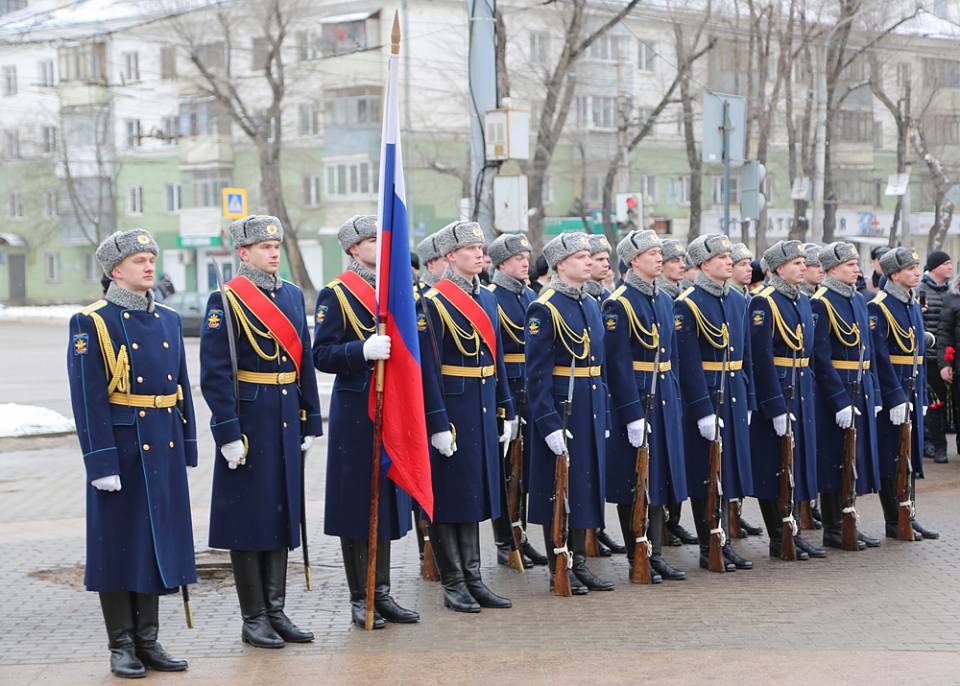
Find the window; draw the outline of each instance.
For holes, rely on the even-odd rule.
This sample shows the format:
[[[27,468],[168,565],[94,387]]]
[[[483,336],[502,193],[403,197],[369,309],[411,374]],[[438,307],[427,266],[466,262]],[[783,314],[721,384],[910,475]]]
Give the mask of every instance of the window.
[[[626,48],[628,48],[629,38],[625,36],[613,36],[605,34],[595,40],[588,49],[588,59],[599,61],[618,61],[627,56]]]
[[[712,198],[713,204],[719,206],[723,205],[723,176],[713,176],[713,189]],[[730,201],[732,205],[740,202],[739,183],[739,178],[735,176],[731,176],[731,188]]]
[[[315,136],[319,134],[319,113],[314,103],[301,103],[299,106],[299,126],[298,131],[301,136]]]
[[[175,213],[180,211],[181,207],[181,183],[167,183],[165,187],[165,208],[167,213]]]
[[[252,54],[251,69],[255,71],[264,70],[267,64],[269,45],[266,37],[263,36],[253,37],[251,50]]]
[[[84,266],[84,278],[86,282],[98,282],[103,274],[95,253],[88,253],[85,255]]]
[[[25,8],[27,5],[27,0],[0,0],[0,15],[16,11]]]
[[[542,32],[532,32],[529,34],[530,46],[530,62],[537,64],[545,64],[549,56],[549,34]]]
[[[197,60],[207,68],[215,70],[222,70],[225,66],[225,44],[221,41],[217,41],[197,46],[196,51]]]
[[[122,53],[122,70],[121,74],[123,83],[136,83],[140,80],[139,53],[135,51]]]
[[[53,126],[43,126],[41,130],[42,142],[42,149],[45,154],[51,154],[56,152],[57,148],[57,128]]]
[[[143,214],[143,187],[139,185],[129,187],[128,191],[127,214],[130,215],[138,215]]]
[[[83,81],[101,83],[106,83],[107,79],[106,70],[106,45],[100,41],[81,45],[62,47],[58,49],[59,74],[62,81]]]
[[[924,85],[929,88],[942,87],[960,87],[960,61],[955,60],[930,58],[923,59]]]
[[[140,147],[142,143],[142,124],[140,119],[130,119],[125,121],[126,133],[126,146],[129,148],[133,148]]]
[[[332,126],[367,126],[378,123],[380,119],[380,97],[376,95],[359,95],[351,96],[335,97],[326,101],[326,124]]]
[[[368,197],[377,193],[379,180],[376,172],[369,161],[334,163],[326,165],[325,171],[327,195],[340,199],[356,197]]]
[[[873,142],[874,148],[879,149],[883,148],[882,122],[879,120],[873,120]]]
[[[55,283],[60,282],[62,277],[61,268],[61,261],[59,253],[47,252],[49,253],[45,253],[45,278],[47,282]]]
[[[576,125],[582,128],[608,130],[617,128],[617,98],[608,96],[577,96],[576,101]]]
[[[58,194],[56,189],[45,189],[43,196],[43,216],[46,218],[51,218],[59,216],[58,199]]]
[[[303,178],[304,194],[304,204],[309,207],[316,207],[320,205],[321,185],[321,176],[308,176]]]
[[[960,118],[956,115],[941,114],[937,115],[928,115],[923,118],[923,125],[927,140],[932,145],[956,144],[960,143]]]
[[[172,146],[177,145],[178,139],[178,116],[167,116],[162,118],[162,141],[163,145]]]
[[[597,204],[602,202],[602,194],[603,178],[597,174],[590,174],[586,180],[586,202],[590,204]]]
[[[220,105],[212,101],[181,102],[179,113],[180,121],[180,135],[185,137],[192,136],[216,134],[229,136],[231,124],[229,115]]]
[[[54,62],[51,60],[42,60],[38,62],[38,82],[41,87],[51,87],[55,86],[55,81]]]
[[[896,81],[898,87],[903,87],[910,81],[911,69],[910,63],[902,62],[897,63],[896,76],[897,80]]]
[[[653,175],[641,175],[639,181],[640,191],[644,199],[652,203],[656,201],[656,177]]]
[[[222,189],[232,185],[226,170],[214,170],[203,172],[194,172],[192,178],[194,207],[219,207],[222,202]]]
[[[300,31],[296,33],[298,61],[303,61],[314,60],[318,58],[320,54],[318,43],[316,36],[313,32],[304,31]]]
[[[638,60],[638,70],[646,72],[650,72],[654,71],[654,67],[656,51],[656,44],[648,41],[639,41]]]
[[[23,218],[23,210],[22,197],[19,192],[9,192],[7,195],[7,216],[10,218]]]
[[[5,158],[14,159],[21,157],[20,146],[19,131],[15,129],[9,129],[4,131],[4,138],[3,142],[4,146],[3,150]]]
[[[667,195],[666,202],[670,204],[685,204],[689,203],[690,191],[690,176],[687,175],[679,177],[673,177],[667,185]]]
[[[873,115],[872,111],[839,110],[834,125],[834,132],[838,141],[861,143],[873,141]]]
[[[177,78],[177,55],[175,46],[165,46],[161,48],[160,56],[161,70],[161,79],[166,80],[172,80]]]
[[[2,95],[5,97],[17,95],[17,75],[16,66],[7,65],[2,67]]]
[[[350,22],[326,23],[322,25],[321,36],[322,53],[327,56],[364,50],[368,47],[366,33],[366,20],[359,20]]]

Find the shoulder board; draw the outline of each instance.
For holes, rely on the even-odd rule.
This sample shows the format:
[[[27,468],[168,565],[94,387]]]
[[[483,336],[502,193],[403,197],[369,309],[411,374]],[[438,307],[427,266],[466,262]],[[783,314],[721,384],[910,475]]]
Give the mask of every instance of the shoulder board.
[[[693,286],[686,288],[677,298],[677,301],[685,300],[695,289]]]
[[[751,295],[757,295],[766,287],[761,284],[761,285],[756,286],[752,291],[750,291]]]
[[[334,279],[327,283],[324,287],[325,288],[330,288],[342,282],[337,278],[334,278]]]
[[[617,299],[622,296],[626,289],[626,285],[621,285],[615,289],[608,297],[608,299],[613,300]]]
[[[878,291],[874,298],[869,302],[879,304],[887,297],[887,293],[884,291]]]
[[[828,289],[823,286],[819,287],[811,298],[812,299],[821,299],[825,294]]]
[[[496,290],[497,285],[493,283],[487,284],[489,285],[484,286],[488,291],[493,292]]]
[[[81,310],[80,313],[84,315],[88,315],[100,309],[106,305],[108,301],[101,299],[89,305]]]
[[[435,299],[440,293],[439,291],[434,288],[431,287],[424,295],[424,297]]]
[[[157,307],[161,307],[171,311],[172,312],[177,313],[177,311],[173,308],[165,305],[161,303],[156,303]]]
[[[542,304],[548,302],[555,291],[549,288],[542,291],[534,302]]]
[[[300,290],[298,286],[292,282],[284,279],[281,279],[282,283],[289,285],[293,287],[298,290]]]
[[[757,293],[757,296],[762,297],[768,297],[775,291],[774,287],[770,286],[766,286]]]

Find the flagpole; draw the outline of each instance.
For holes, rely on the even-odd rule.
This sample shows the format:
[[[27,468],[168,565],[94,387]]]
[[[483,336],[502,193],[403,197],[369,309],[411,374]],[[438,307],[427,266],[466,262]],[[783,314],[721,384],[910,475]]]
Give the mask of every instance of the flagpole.
[[[365,630],[372,630],[374,626],[374,609],[379,521],[379,507],[383,414],[384,378],[385,360],[378,360],[375,365],[375,402],[373,448],[371,476],[371,493],[369,517],[367,565]],[[400,53],[400,32],[398,12],[395,13],[391,35],[391,61]],[[378,258],[378,324],[377,331],[378,335],[386,335],[386,319],[380,297],[379,281],[381,272]],[[387,192],[381,187],[381,193]],[[383,231],[382,225],[378,230]]]

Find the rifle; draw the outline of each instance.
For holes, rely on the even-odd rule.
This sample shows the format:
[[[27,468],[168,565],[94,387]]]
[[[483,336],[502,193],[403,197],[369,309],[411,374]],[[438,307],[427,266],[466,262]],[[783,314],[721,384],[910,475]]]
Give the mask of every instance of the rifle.
[[[740,525],[740,518],[742,503],[739,499],[728,501],[727,507],[727,513],[728,529],[731,539],[736,538],[746,538],[747,536]]]
[[[501,517],[509,517],[509,491],[511,487],[512,473],[508,476],[505,463],[510,450],[510,445],[504,445],[500,463],[500,485]],[[524,572],[522,557],[520,551],[520,546],[513,532],[512,525],[508,543],[510,552],[508,560],[509,566],[520,574]],[[497,412],[498,422],[498,434],[505,430],[505,408],[498,408]]]
[[[301,537],[301,544],[303,559],[306,590],[312,592],[312,573],[309,556],[307,526],[306,506],[305,465],[307,450],[301,450],[301,488],[300,492],[301,498],[300,523]],[[301,410],[301,424],[305,426],[306,420],[306,414],[305,410]]]
[[[794,444],[793,423],[791,419],[792,411],[792,403],[795,390],[797,370],[797,350],[792,350],[791,380],[786,390],[787,422],[787,429],[785,434],[780,440],[779,506],[782,522],[781,559],[787,561],[795,561],[797,557],[794,538],[797,534],[797,525],[793,515],[795,485],[793,472]]]
[[[721,470],[722,450],[722,439],[720,419],[724,397],[726,378],[729,366],[729,347],[728,330],[725,323],[723,329],[725,344],[718,388],[715,394],[715,439],[711,442],[709,451],[706,510],[709,518],[709,560],[708,569],[713,572],[726,572],[726,567],[721,548],[727,543],[722,526],[722,474]]]
[[[859,351],[859,356],[857,374],[854,381],[850,382],[850,391],[852,411],[851,426],[844,431],[843,446],[843,457],[841,491],[843,497],[842,522],[842,536],[841,545],[842,549],[850,551],[859,551],[859,545],[857,530],[858,515],[855,508],[856,500],[856,484],[858,477],[856,465],[856,446],[857,436],[855,418],[857,401],[861,388],[864,363],[865,346],[861,340]]]
[[[644,407],[645,425],[640,445],[637,449],[636,458],[634,496],[631,517],[631,534],[635,537],[633,557],[630,573],[630,582],[648,584],[652,583],[649,559],[653,549],[648,538],[649,472],[650,449],[648,436],[653,414],[660,360],[660,346],[657,344],[651,375],[650,389],[645,398]]]
[[[918,363],[919,343],[916,339],[915,328],[911,328],[913,343],[912,368],[911,375],[905,380],[907,409],[906,420],[900,425],[896,487],[899,504],[897,532],[897,539],[907,541],[914,541],[914,533],[912,525],[913,505],[911,484],[912,478],[912,410],[914,393],[918,371]]]
[[[572,557],[567,547],[568,541],[569,513],[568,487],[569,453],[567,442],[567,430],[572,409],[572,403],[576,377],[575,376],[576,358],[571,358],[570,375],[566,400],[562,401],[562,424],[561,435],[564,449],[562,454],[556,456],[555,479],[553,501],[552,532],[555,560],[554,579],[554,593],[559,596],[572,596],[568,570],[572,567]]]
[[[522,430],[522,426],[517,438],[509,445],[507,459],[509,467],[507,478],[507,514],[511,522],[514,545],[519,551],[525,539],[525,533],[523,528],[522,507],[523,494],[522,490],[523,452],[524,447]],[[518,406],[518,417],[522,417],[521,407],[524,405],[521,397],[525,391],[521,389],[516,399]]]

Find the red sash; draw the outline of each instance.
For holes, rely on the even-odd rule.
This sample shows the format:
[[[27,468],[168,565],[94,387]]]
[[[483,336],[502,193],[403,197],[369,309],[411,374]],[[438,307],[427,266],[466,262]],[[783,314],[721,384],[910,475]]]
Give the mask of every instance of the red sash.
[[[336,278],[347,288],[350,293],[358,299],[370,313],[375,318],[376,306],[376,294],[374,288],[364,279],[356,273],[352,271],[346,271]]]
[[[299,378],[302,354],[302,346],[300,337],[295,327],[286,316],[269,297],[247,278],[238,275],[225,284],[259,320],[286,351],[296,367],[297,374]]]
[[[433,287],[448,299],[471,323],[489,349],[493,358],[496,359],[497,350],[495,332],[489,316],[479,303],[470,296],[464,290],[448,279],[443,279],[435,283]]]

